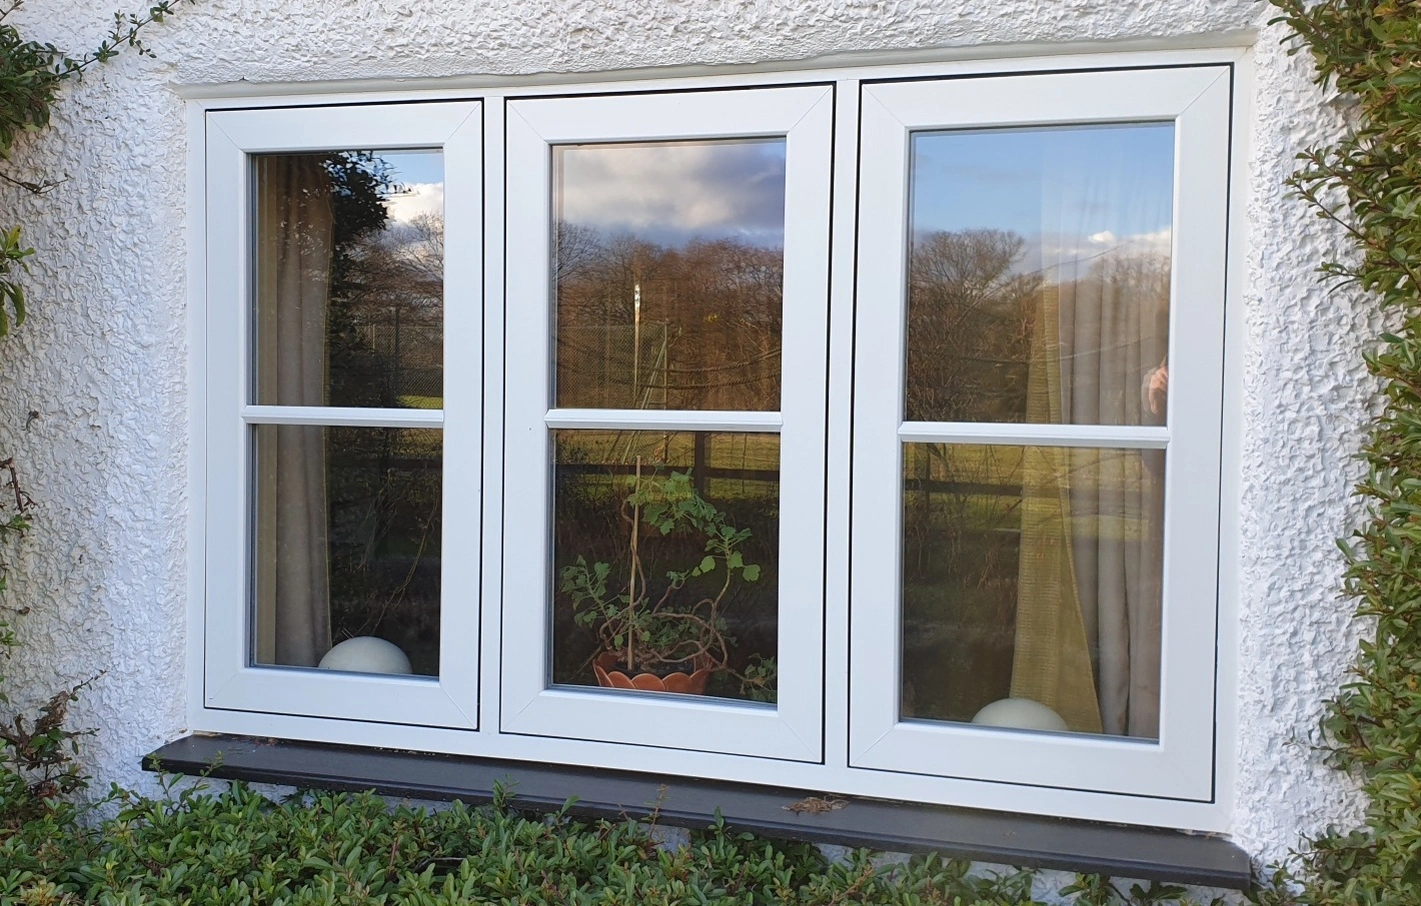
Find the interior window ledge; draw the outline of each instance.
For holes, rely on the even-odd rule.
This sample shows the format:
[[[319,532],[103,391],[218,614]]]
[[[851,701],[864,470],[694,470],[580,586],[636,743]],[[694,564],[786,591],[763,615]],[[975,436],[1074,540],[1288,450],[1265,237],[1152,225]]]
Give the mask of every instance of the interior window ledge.
[[[479,803],[490,802],[496,783],[511,791],[517,808],[553,811],[576,799],[569,812],[582,817],[616,819],[656,815],[660,824],[704,829],[718,808],[728,826],[773,837],[902,852],[934,851],[950,858],[1242,890],[1250,885],[1250,857],[1235,844],[1218,837],[1167,830],[851,797],[845,807],[827,811],[795,810],[790,806],[820,793],[653,774],[282,740],[214,735],[189,735],[163,746],[143,758],[146,770],[328,790],[372,790],[386,796]]]

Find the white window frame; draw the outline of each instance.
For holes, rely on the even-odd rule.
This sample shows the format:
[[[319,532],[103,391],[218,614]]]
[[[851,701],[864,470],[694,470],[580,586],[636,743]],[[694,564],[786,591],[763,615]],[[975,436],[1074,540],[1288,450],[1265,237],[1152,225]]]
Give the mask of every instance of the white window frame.
[[[444,214],[446,242],[481,247],[481,104],[467,101],[435,104],[222,111],[208,114],[206,126],[207,366],[204,704],[213,708],[467,729],[477,727],[478,659],[468,654],[478,650],[480,401],[481,363],[451,337],[474,338],[481,334],[482,280],[478,258],[457,255],[444,263],[445,409],[432,410],[256,405],[252,381],[253,155],[262,153],[428,149],[442,151],[445,176]],[[440,677],[391,676],[253,664],[252,543],[252,426],[291,425],[433,428],[443,431],[443,460],[461,467],[443,469]]]
[[[823,525],[828,265],[833,88],[820,85],[695,93],[528,99],[509,102],[507,120],[507,263],[505,496],[516,505],[505,506],[502,728],[505,732],[818,761],[822,756]],[[784,271],[780,410],[773,412],[553,408],[551,311],[552,149],[558,144],[780,137],[786,137]],[[778,575],[777,705],[738,702],[709,697],[691,697],[551,685],[550,433],[556,429],[770,432],[780,436]]]
[[[1198,657],[1197,670],[1214,676],[1213,791],[1207,798],[1173,798],[1159,793],[1121,794],[851,765],[849,691],[850,506],[854,363],[854,309],[861,88],[896,80],[974,79],[1021,74],[1228,67],[1234,92],[1225,152],[1236,162],[1248,160],[1254,54],[1247,36],[1208,43],[1114,45],[1107,54],[1088,46],[1043,56],[1038,48],[1005,48],[986,56],[980,48],[878,55],[827,66],[821,62],[754,64],[715,72],[692,66],[651,75],[640,71],[311,84],[177,86],[188,107],[188,235],[209,239],[188,244],[190,374],[187,658],[188,725],[195,731],[401,748],[522,761],[665,773],[861,796],[1221,833],[1232,830],[1237,733],[1240,460],[1242,448],[1242,315],[1247,281],[1249,168],[1235,165],[1229,177],[1228,322],[1224,351],[1222,491],[1217,526],[1220,546],[1216,664]],[[835,85],[825,516],[823,753],[821,764],[687,749],[669,756],[665,749],[504,731],[501,685],[505,561],[504,512],[519,502],[516,489],[505,486],[504,364],[522,352],[505,348],[505,118],[516,99],[802,86],[807,83]],[[208,652],[215,638],[235,638],[241,628],[222,614],[243,604],[208,569],[232,556],[241,512],[227,488],[243,464],[229,451],[234,430],[208,432],[209,423],[237,420],[234,393],[210,392],[209,383],[224,384],[244,353],[224,350],[240,337],[223,309],[233,303],[233,281],[246,279],[235,259],[247,213],[209,192],[210,144],[226,140],[208,122],[232,112],[249,111],[261,118],[333,105],[369,112],[385,106],[483,102],[483,341],[459,343],[458,356],[483,360],[482,426],[463,423],[446,373],[445,464],[452,463],[455,430],[468,430],[460,474],[446,474],[446,496],[454,480],[466,484],[460,498],[477,501],[483,530],[471,562],[455,564],[480,577],[459,594],[483,601],[476,644],[461,644],[456,657],[478,661],[477,723],[454,728],[400,714],[395,729],[380,716],[347,718],[306,709],[283,683],[239,701],[209,697]],[[480,266],[479,245],[465,243],[466,254],[448,262],[450,268]],[[458,318],[480,316],[451,304],[446,311],[446,345]],[[368,684],[354,684],[340,695],[362,695]],[[478,337],[477,327],[466,323],[462,336]]]
[[[867,768],[958,776],[1013,783],[1207,800],[1213,787],[1215,637],[1228,179],[1229,73],[1223,66],[1145,71],[1038,74],[964,80],[907,82],[865,86],[862,116],[852,549],[855,564],[851,603],[850,764]],[[935,130],[1171,121],[1176,129],[1169,341],[1170,386],[1166,427],[909,422],[904,413],[910,143],[915,132]],[[902,445],[908,443],[999,444],[1167,450],[1160,735],[1157,742],[1086,734],[1042,733],[900,718]]]

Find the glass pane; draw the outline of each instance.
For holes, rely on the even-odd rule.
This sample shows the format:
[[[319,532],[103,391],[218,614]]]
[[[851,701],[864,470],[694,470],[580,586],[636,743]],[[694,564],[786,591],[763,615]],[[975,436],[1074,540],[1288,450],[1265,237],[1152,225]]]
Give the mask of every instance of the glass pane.
[[[434,429],[286,426],[266,425],[255,427],[255,663],[382,673],[439,674],[442,434]]]
[[[905,412],[908,420],[1131,425],[1164,424],[1167,387],[1173,180],[1173,124],[1141,124],[918,133],[912,138],[910,239]]]
[[[255,369],[257,402],[268,405],[442,408],[443,222],[443,161],[438,151],[385,152],[349,151],[314,154],[259,155],[255,159],[256,223]]]
[[[555,216],[554,257],[556,325],[556,407],[575,407],[701,410],[775,410],[779,408],[785,187],[785,141],[781,139],[557,146],[553,151]]]
[[[564,430],[554,432],[553,617],[553,682],[774,702],[776,687],[779,440],[778,435]]]
[[[1160,674],[1164,450],[926,444],[904,444],[901,715],[905,718],[971,722],[993,726],[1158,738]]]

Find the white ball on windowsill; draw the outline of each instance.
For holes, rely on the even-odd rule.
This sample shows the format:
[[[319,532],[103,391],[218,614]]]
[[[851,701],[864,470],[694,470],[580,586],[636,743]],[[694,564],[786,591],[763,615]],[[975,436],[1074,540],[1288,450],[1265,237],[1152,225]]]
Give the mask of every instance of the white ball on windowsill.
[[[977,725],[1028,730],[1063,732],[1069,730],[1066,722],[1051,708],[1034,700],[1023,698],[1007,698],[990,703],[977,712],[971,722]]]
[[[409,659],[397,645],[383,639],[367,636],[348,639],[332,647],[321,660],[318,666],[324,669],[355,672],[389,674],[408,674],[412,672]]]

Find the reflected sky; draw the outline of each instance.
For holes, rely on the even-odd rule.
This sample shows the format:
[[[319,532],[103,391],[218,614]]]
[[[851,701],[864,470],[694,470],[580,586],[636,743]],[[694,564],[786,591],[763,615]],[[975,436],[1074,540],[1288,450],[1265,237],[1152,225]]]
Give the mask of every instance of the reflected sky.
[[[596,229],[608,234],[629,233],[662,246],[678,247],[693,239],[733,239],[752,245],[776,249],[783,244],[785,189],[785,143],[783,139],[739,139],[731,140],[568,145],[553,148],[555,216],[565,222]]]
[[[1115,125],[925,132],[914,135],[912,146],[912,228],[915,232],[995,229],[1016,233],[1028,240],[1027,259],[1060,254],[1088,257],[1095,251],[1129,244],[1143,251],[1167,251],[1172,220],[1174,131],[1172,123],[1136,123]]]
[[[1094,239],[1089,245],[1112,247],[1126,242],[1167,246],[1172,216],[1174,130],[1172,123],[1137,123],[1116,125],[925,132],[914,134],[912,146],[912,225],[913,231],[999,229],[1021,234],[1033,248],[1047,247],[1052,253],[1067,240]],[[629,233],[658,244],[677,248],[690,240],[728,238],[763,247],[783,246],[786,144],[782,139],[738,139],[734,140],[567,145],[554,147],[554,196],[559,218],[610,234]],[[392,220],[406,223],[421,213],[443,210],[443,159],[438,151],[387,151],[378,153],[404,190],[389,199]]]
[[[399,224],[409,223],[421,214],[443,215],[443,155],[438,151],[377,151],[375,157],[387,166],[390,178],[397,188],[386,198],[390,219]]]

